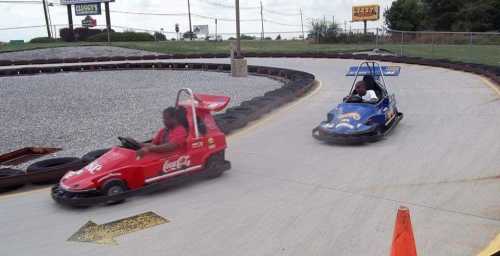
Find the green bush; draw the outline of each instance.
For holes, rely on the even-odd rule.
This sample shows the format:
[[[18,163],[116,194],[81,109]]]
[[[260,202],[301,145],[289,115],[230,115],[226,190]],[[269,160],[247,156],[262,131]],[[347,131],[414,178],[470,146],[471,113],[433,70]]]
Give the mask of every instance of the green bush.
[[[49,43],[58,42],[59,40],[57,39],[45,37],[37,37],[32,39],[31,38],[30,43]]]
[[[148,33],[142,32],[112,32],[111,34],[110,32],[111,41],[113,42],[117,42],[144,41],[153,41],[155,40],[154,36]],[[107,33],[101,33],[90,37],[85,41],[94,42],[105,42],[109,39]]]

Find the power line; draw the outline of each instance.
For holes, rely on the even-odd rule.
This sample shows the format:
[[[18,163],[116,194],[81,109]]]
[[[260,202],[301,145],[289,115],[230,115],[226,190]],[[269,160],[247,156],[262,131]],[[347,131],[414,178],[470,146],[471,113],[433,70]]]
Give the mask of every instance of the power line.
[[[234,9],[236,7],[233,5],[229,4],[225,4],[208,0],[197,0],[197,2],[198,2],[209,5],[218,7],[230,9]],[[238,9],[243,10],[252,10],[259,9],[259,7],[253,7],[247,6],[249,7],[241,7]]]
[[[187,16],[190,14],[186,13],[168,13],[148,12],[141,12],[121,11],[117,11],[115,10],[110,12],[114,13],[123,14],[137,15],[141,15],[162,16]],[[191,13],[191,15],[199,18],[210,19],[216,19],[224,21],[234,21],[236,20],[231,18],[217,17],[211,16],[193,13]],[[260,19],[241,19],[242,22],[255,22],[259,21],[260,23]]]
[[[287,13],[279,11],[277,11],[269,9],[265,9],[264,11],[269,13],[283,16],[299,16],[300,14],[300,12],[296,13]]]
[[[264,19],[264,21],[270,23],[283,26],[297,27],[301,27],[301,25],[293,24],[283,23],[270,20],[266,19]]]

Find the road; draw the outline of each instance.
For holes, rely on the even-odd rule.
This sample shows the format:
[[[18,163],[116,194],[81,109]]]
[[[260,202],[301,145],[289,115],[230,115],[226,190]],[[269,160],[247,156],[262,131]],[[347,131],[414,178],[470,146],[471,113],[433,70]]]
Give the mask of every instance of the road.
[[[1,255],[281,255],[389,255],[396,210],[401,205],[409,206],[419,255],[476,255],[500,232],[500,181],[496,176],[500,175],[500,143],[498,139],[500,123],[500,97],[478,76],[444,69],[404,64],[401,77],[389,79],[390,86],[397,96],[405,118],[391,136],[380,142],[359,146],[335,146],[319,143],[311,138],[311,129],[325,117],[327,111],[347,93],[351,80],[343,76],[348,66],[358,63],[352,60],[310,59],[250,59],[249,63],[299,69],[314,73],[322,86],[307,97],[283,108],[229,139],[230,146],[228,157],[233,163],[233,169],[218,179],[196,182],[145,197],[138,197],[120,205],[79,210],[62,208],[53,203],[46,190],[0,197]],[[171,222],[117,238],[118,245],[100,245],[65,241],[89,220],[99,224],[142,213],[152,211]]]

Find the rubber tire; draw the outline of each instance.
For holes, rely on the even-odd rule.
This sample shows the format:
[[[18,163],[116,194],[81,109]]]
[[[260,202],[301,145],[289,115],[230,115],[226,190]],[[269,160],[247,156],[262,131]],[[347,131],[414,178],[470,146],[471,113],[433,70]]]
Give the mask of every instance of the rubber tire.
[[[246,122],[250,122],[255,120],[259,118],[261,114],[261,112],[260,114],[255,106],[236,106],[238,107],[233,107],[226,110],[227,115],[228,114],[237,115],[241,116]]]
[[[101,149],[92,151],[87,153],[81,157],[81,160],[86,163],[90,163],[94,161],[106,153],[111,149],[109,148],[105,149]]]
[[[128,188],[123,181],[115,179],[112,180],[106,181],[102,186],[100,190],[102,194],[106,196],[109,195],[110,195],[111,189],[115,187],[120,187],[122,192],[121,193],[127,192]],[[117,204],[121,203],[125,201],[125,199],[121,199],[123,200],[113,201],[109,201],[105,204],[110,205]]]
[[[24,171],[16,169],[7,168],[4,168],[0,169],[0,180],[3,179],[12,179],[12,181],[8,181],[8,185],[0,185],[0,193],[9,191],[17,189],[25,185],[26,183],[26,174]]]
[[[225,151],[221,151],[210,156],[205,165],[206,175],[207,179],[214,179],[221,176],[222,175],[224,171],[219,169],[218,167],[220,163],[224,162],[225,156]]]
[[[62,157],[60,158],[55,158],[39,161],[34,163],[29,166],[26,171],[29,179],[32,184],[49,184],[56,183],[69,171],[74,171],[78,170],[82,168],[87,164],[79,158],[73,157]],[[35,177],[39,175],[42,177]]]

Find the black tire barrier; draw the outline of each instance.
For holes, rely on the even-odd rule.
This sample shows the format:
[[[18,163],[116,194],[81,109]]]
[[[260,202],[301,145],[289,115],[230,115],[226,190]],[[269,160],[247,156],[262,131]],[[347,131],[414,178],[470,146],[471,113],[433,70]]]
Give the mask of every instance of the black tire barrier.
[[[79,62],[79,59],[77,58],[63,58],[63,63],[75,63]]]
[[[39,161],[32,164],[26,169],[28,181],[34,184],[49,184],[56,183],[69,171],[74,171],[78,170],[82,168],[86,165],[80,158],[70,157],[63,157],[59,158],[55,158]]]
[[[87,153],[81,157],[81,159],[84,163],[88,163],[92,162],[106,153],[111,149],[109,148],[105,148],[107,149],[101,149],[92,151]]]
[[[7,168],[3,168],[1,169],[0,170],[0,193],[10,191],[21,187],[25,185],[26,183],[26,174],[24,171],[15,169]]]
[[[47,60],[48,59],[34,59],[30,61],[30,64],[46,64],[48,63]]]
[[[46,62],[48,64],[53,64],[62,63],[63,61],[63,59],[57,58],[53,58],[51,59],[47,59]]]
[[[252,100],[244,101],[240,104],[240,106],[245,107],[254,107],[257,114],[257,115],[261,116],[270,112],[273,108],[269,101],[253,99]]]
[[[96,58],[92,57],[82,57],[84,58],[79,58],[79,62],[84,62],[82,63],[89,62],[96,62]]]
[[[235,113],[229,114],[230,113],[226,113],[217,115],[216,119],[215,119],[219,128],[223,133],[228,134],[238,129],[242,128],[246,126],[248,122],[244,116],[240,114]]]
[[[243,119],[244,119],[248,122],[254,121],[254,120],[258,119],[261,115],[258,110],[255,106],[241,106],[240,104],[240,106],[228,108],[225,113],[236,115],[241,115]]]
[[[94,60],[96,60],[96,62],[104,62],[111,61],[111,57],[107,56],[100,56],[102,57],[98,57]]]
[[[17,61],[12,61],[12,65],[29,65],[30,63],[30,61],[26,60],[15,60]]]
[[[8,66],[13,65],[13,62],[10,60],[0,60],[0,66]]]
[[[154,60],[159,58],[155,55],[144,55],[140,58],[142,58],[142,60]]]
[[[143,58],[140,56],[132,55],[134,56],[126,56],[125,59],[128,60],[140,60]]]
[[[113,61],[125,61],[126,59],[126,57],[122,56],[112,56],[111,59]]]

